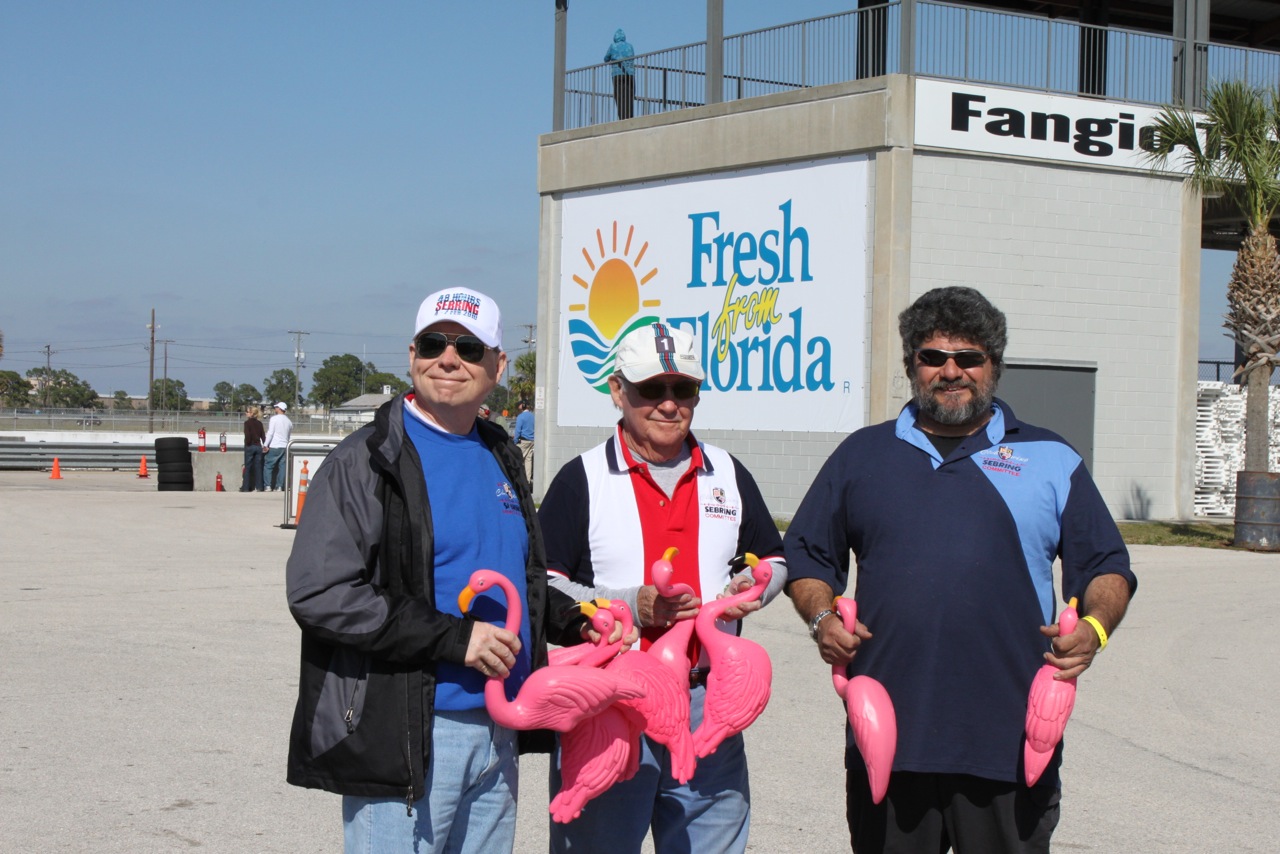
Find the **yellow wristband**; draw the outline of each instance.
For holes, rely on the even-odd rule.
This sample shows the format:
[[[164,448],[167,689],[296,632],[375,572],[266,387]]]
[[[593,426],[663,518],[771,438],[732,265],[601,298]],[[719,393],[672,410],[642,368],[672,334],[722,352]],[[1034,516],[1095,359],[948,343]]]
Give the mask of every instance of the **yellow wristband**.
[[[1108,643],[1108,634],[1099,621],[1094,616],[1086,616],[1081,619],[1085,622],[1088,623],[1095,629],[1100,641],[1099,651],[1105,650]]]

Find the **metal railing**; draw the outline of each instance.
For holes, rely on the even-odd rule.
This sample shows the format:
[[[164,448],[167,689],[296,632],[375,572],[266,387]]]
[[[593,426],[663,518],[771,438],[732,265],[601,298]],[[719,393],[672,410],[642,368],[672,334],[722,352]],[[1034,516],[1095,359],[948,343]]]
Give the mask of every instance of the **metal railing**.
[[[1198,360],[1198,380],[1209,382],[1239,383],[1240,379],[1233,376],[1235,369],[1235,363],[1230,360]],[[1280,367],[1272,371],[1270,385],[1280,385]]]
[[[705,41],[638,55],[632,59],[634,74],[633,116],[651,115],[701,105],[705,102]],[[573,70],[566,72],[565,109],[566,127],[583,127],[615,120],[619,117],[614,95],[613,64],[606,63]]]
[[[1208,83],[1226,80],[1241,80],[1256,87],[1273,87],[1280,81],[1280,54],[1268,51],[1207,43],[1196,43],[1197,56],[1202,58]]]
[[[919,2],[915,47],[917,74],[1070,94],[1084,94],[1127,101],[1158,104],[1170,102],[1173,97],[1173,60],[1179,41],[1172,37],[944,3]]]
[[[220,433],[225,432],[238,443],[243,436],[243,414],[200,411],[156,411],[152,417],[140,410],[86,409],[21,409],[0,409],[0,431],[71,431],[153,433],[160,435],[188,435],[194,441],[198,430],[203,426],[209,443],[216,444]],[[291,413],[295,433],[307,434],[344,435],[355,430],[340,417],[324,413]]]
[[[1183,41],[1170,36],[929,0],[916,3],[911,68],[902,60],[902,3],[895,0],[884,4],[727,36],[724,41],[723,100],[735,100],[895,73],[909,73],[1067,94],[1083,94],[1116,100],[1159,105],[1176,101],[1176,67]],[[648,115],[704,104],[706,87],[705,42],[635,56],[635,116]],[[1193,55],[1198,80],[1242,79],[1257,85],[1270,85],[1280,78],[1280,53],[1198,42]],[[617,119],[609,63],[566,71],[565,127],[582,127]]]

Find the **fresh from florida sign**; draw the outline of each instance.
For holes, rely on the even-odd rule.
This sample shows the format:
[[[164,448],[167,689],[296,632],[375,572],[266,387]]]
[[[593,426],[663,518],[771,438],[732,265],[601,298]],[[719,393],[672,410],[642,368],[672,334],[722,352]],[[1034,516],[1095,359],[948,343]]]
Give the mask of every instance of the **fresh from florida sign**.
[[[559,291],[560,333],[557,423],[562,426],[607,426],[617,419],[606,386],[619,340],[632,330],[658,320],[688,331],[697,339],[707,377],[694,424],[701,429],[848,432],[862,426],[867,294],[867,158],[854,157],[812,164],[731,173],[566,196],[562,203],[562,235]]]

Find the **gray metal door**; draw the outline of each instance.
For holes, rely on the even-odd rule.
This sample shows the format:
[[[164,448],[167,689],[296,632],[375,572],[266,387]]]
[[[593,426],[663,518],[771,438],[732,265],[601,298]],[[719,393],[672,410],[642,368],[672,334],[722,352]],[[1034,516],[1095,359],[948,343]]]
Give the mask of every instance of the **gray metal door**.
[[[1009,404],[1018,418],[1031,424],[1049,429],[1061,435],[1075,448],[1091,471],[1094,439],[1096,367],[1071,367],[1025,364],[1006,364],[996,395]]]

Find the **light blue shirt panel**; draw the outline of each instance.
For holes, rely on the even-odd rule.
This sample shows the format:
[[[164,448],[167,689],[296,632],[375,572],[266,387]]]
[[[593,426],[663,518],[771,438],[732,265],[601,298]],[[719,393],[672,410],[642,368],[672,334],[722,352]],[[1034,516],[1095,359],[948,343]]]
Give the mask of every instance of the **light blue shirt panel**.
[[[1000,494],[1013,517],[1029,572],[1037,593],[1046,626],[1055,619],[1052,565],[1058,556],[1061,540],[1061,521],[1070,493],[1072,475],[1081,462],[1081,457],[1066,444],[1052,441],[998,443],[970,457]]]

